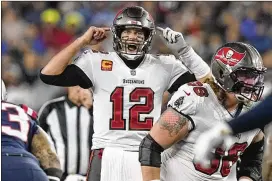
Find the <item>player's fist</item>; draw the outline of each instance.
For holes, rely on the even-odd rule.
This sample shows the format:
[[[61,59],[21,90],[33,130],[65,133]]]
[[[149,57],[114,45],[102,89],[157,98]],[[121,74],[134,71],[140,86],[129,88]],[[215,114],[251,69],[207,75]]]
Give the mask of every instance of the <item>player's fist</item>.
[[[110,28],[106,27],[102,28],[91,26],[81,37],[81,38],[84,43],[84,45],[95,45],[103,41],[107,37],[106,32],[110,31]]]
[[[187,44],[182,34],[182,33],[174,31],[168,27],[164,29],[165,28],[157,27],[158,34],[166,44],[167,47],[176,55],[180,55],[181,51],[187,46]]]

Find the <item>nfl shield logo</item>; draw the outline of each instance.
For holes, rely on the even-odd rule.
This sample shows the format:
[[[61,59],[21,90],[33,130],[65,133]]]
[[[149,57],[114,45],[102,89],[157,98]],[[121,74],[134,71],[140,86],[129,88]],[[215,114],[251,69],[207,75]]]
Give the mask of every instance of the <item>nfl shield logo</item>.
[[[131,70],[130,72],[132,76],[135,76],[136,74],[136,70]]]

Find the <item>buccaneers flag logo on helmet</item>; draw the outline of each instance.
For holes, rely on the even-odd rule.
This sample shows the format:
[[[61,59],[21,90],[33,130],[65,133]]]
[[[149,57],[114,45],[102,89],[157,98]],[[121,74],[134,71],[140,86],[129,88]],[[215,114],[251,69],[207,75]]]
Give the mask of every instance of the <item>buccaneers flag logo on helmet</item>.
[[[244,58],[246,54],[246,52],[242,53],[240,53],[229,47],[225,47],[221,48],[217,53],[216,52],[215,59],[220,61],[225,64],[230,66],[234,66]]]

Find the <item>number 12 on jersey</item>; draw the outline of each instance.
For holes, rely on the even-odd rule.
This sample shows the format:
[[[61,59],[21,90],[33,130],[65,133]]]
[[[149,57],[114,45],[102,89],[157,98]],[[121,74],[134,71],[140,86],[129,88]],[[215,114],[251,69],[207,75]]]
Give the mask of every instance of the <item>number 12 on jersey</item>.
[[[153,125],[153,117],[147,117],[142,121],[140,121],[140,114],[147,114],[151,113],[154,108],[154,91],[150,88],[137,87],[128,95],[129,97],[129,101],[132,102],[139,102],[142,98],[146,99],[144,104],[136,104],[132,106],[129,110],[128,122],[129,126],[129,130],[139,130],[146,131],[150,130]],[[110,129],[113,130],[126,130],[126,119],[124,119],[124,87],[116,87],[112,93],[110,97],[110,101],[112,102],[113,106],[112,117],[110,120]]]

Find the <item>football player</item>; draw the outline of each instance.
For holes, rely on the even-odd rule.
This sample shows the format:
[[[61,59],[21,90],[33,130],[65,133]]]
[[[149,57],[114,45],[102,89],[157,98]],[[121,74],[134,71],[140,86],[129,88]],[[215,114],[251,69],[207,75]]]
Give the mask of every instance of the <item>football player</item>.
[[[165,91],[172,93],[177,90],[179,86],[193,80],[204,80],[211,75],[210,68],[194,51],[184,40],[182,34],[174,31],[169,28],[159,30],[160,36],[172,51],[176,55],[154,55],[147,53],[150,51],[152,40],[156,32],[154,21],[148,12],[141,7],[137,6],[127,7],[118,12],[113,22],[112,31],[114,52],[100,52],[92,50],[86,50],[75,58],[72,64],[71,60],[84,46],[97,44],[105,39],[110,28],[103,28],[91,27],[80,37],[52,58],[48,64],[41,71],[40,78],[45,83],[58,86],[74,86],[78,85],[84,88],[93,88],[93,93],[94,101],[93,106],[94,126],[93,143],[88,180],[91,181],[99,181],[101,176],[101,181],[116,181],[129,180],[142,181],[141,169],[138,159],[139,144],[146,135],[160,115],[163,95]],[[195,74],[193,75],[187,70],[181,61]]]
[[[227,180],[233,165],[241,158],[240,170],[236,172],[238,181],[256,181],[261,179],[261,166],[264,140],[262,131],[257,129],[244,133],[235,135],[231,140],[231,145],[228,150],[223,147],[217,147],[214,151],[215,156],[206,168],[201,165],[194,162],[194,147],[196,140],[200,136],[202,132],[210,128],[215,124],[227,121],[250,109],[253,103],[259,100],[262,94],[263,86],[263,73],[266,71],[263,65],[261,56],[255,48],[248,44],[237,42],[225,44],[216,51],[213,57],[211,66],[213,77],[212,79],[206,80],[204,84],[199,82],[192,82],[180,87],[172,97],[168,104],[168,108],[162,115],[146,137],[142,141],[140,146],[139,157],[142,167],[142,172],[144,181],[160,178],[163,181],[177,181],[181,180],[192,181],[217,180]]]
[[[47,135],[36,123],[31,117],[31,116],[35,115],[28,109],[23,109],[19,106],[12,103],[6,102],[6,91],[5,86],[2,80],[1,108],[1,137],[2,171],[2,180],[5,181],[49,181],[59,181],[62,175],[62,171],[60,169],[60,164],[58,158],[56,154],[51,148],[51,146],[47,139]],[[25,112],[28,110],[31,114],[29,115]],[[26,108],[25,104],[23,108]]]

